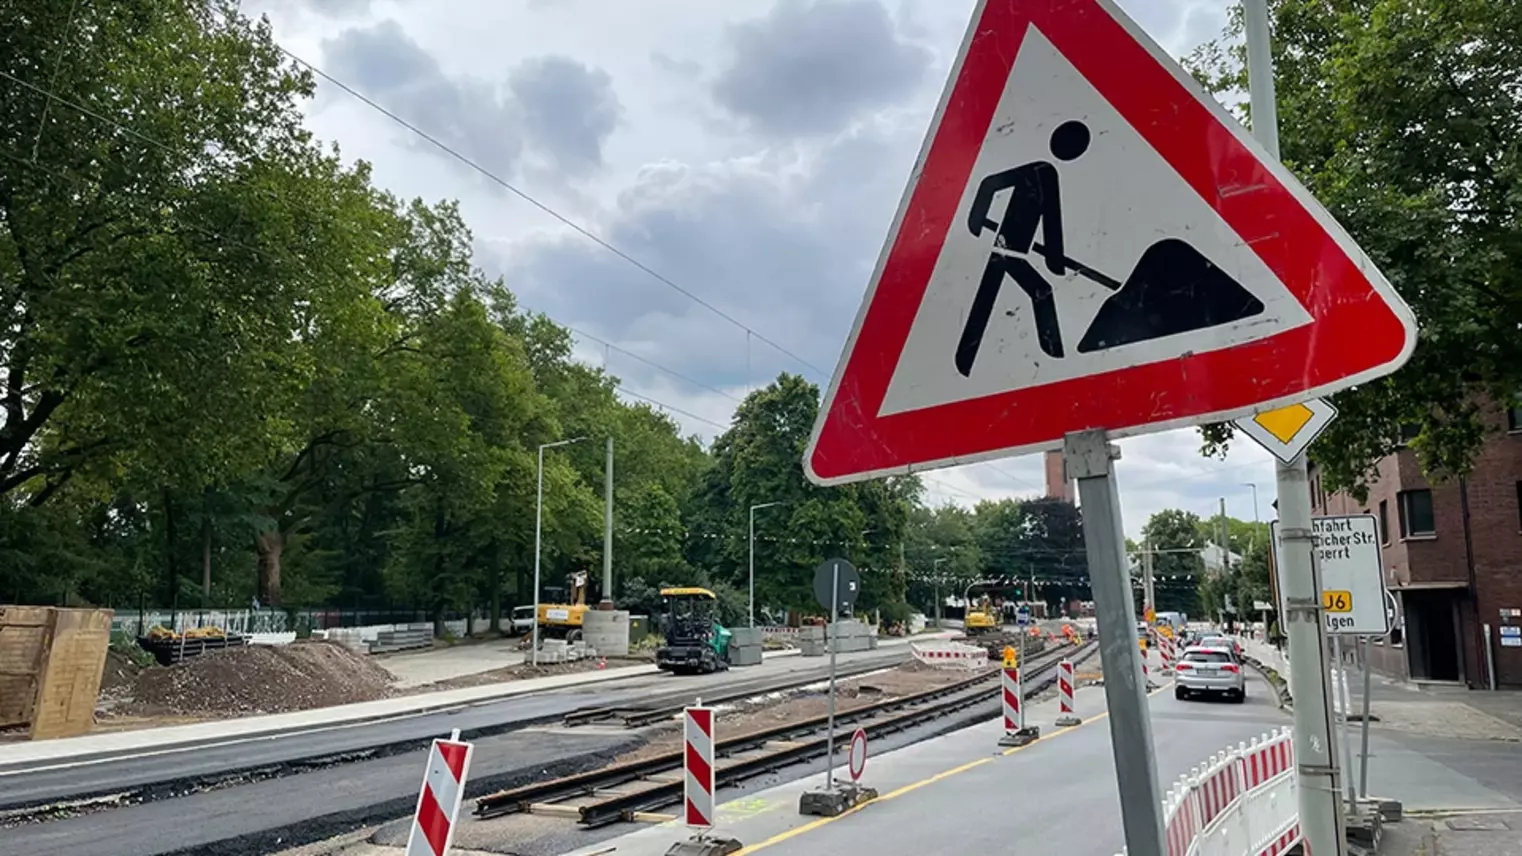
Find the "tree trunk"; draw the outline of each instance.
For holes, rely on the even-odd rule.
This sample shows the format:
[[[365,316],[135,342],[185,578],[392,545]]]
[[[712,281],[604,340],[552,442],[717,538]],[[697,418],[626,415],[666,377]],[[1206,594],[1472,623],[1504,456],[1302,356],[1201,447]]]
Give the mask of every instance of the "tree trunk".
[[[208,602],[211,596],[212,574],[212,530],[209,518],[204,520],[202,529],[203,551],[202,585],[203,603]]]
[[[171,495],[167,489],[162,492],[165,508],[165,553],[169,603],[174,617],[171,620],[171,629],[178,629],[177,621],[178,595],[177,563],[175,557],[176,533],[176,520],[174,507]]]
[[[259,598],[262,606],[278,606],[281,599],[281,558],[284,546],[283,533],[276,529],[258,534],[256,541]]]

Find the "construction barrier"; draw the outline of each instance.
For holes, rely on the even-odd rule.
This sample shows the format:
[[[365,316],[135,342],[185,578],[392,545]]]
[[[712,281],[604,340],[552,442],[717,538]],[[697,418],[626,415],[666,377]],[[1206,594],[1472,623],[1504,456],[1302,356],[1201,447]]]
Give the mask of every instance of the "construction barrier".
[[[1166,856],[1282,856],[1302,840],[1298,819],[1298,794],[1291,729],[1285,728],[1214,756],[1203,766],[1180,778],[1163,799]]]
[[[1018,668],[1003,668],[1001,681],[1002,685],[1004,729],[1007,734],[1013,734],[1024,727],[1021,693],[1021,683]]]
[[[922,645],[917,643],[910,643],[911,651],[916,660],[927,665],[943,668],[960,668],[974,670],[988,666],[988,651],[981,647],[952,642],[942,643]]]
[[[1161,661],[1161,672],[1164,676],[1173,674],[1176,659],[1175,652],[1175,641],[1170,637],[1160,633],[1158,638]]]
[[[434,740],[431,746],[424,778],[406,847],[405,856],[444,856],[449,849],[468,774],[469,764],[473,751],[472,744],[459,741],[456,730],[449,740]]]
[[[1055,721],[1056,725],[1066,727],[1080,724],[1081,720],[1075,712],[1074,665],[1072,661],[1063,659],[1059,664],[1057,681],[1059,701],[1059,715]]]
[[[684,809],[683,816],[685,824],[701,833],[712,827],[715,814],[715,789],[713,719],[713,709],[700,706],[684,708]]]

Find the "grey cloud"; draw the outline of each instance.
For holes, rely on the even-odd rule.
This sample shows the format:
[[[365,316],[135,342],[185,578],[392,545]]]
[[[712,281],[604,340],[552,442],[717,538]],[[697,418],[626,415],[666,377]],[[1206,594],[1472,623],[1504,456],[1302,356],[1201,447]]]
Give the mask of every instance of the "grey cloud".
[[[900,179],[911,168],[921,127],[881,133],[854,133],[834,142],[803,169],[794,161],[741,159],[698,167],[668,163],[646,169],[597,231],[616,246],[827,372],[833,368],[896,205]],[[626,347],[642,342],[648,357],[722,389],[765,382],[782,370],[804,373],[820,384],[829,380],[755,340],[747,362],[746,333],[583,238],[572,236],[526,244],[487,263],[501,268],[527,305]]]
[[[712,94],[721,106],[750,122],[757,130],[778,135],[804,135],[836,132],[867,111],[896,103],[920,82],[932,59],[930,50],[901,39],[888,12],[877,0],[783,0],[765,17],[732,27],[728,33],[734,60],[715,81]]]
[[[372,26],[348,29],[323,43],[325,70],[409,122],[499,176],[513,178],[527,148],[556,164],[564,176],[579,177],[602,165],[602,148],[622,112],[607,75],[565,58],[549,56],[527,60],[510,73],[505,85],[474,79],[452,77],[392,19]],[[410,136],[406,140],[420,151],[439,154],[430,144]]]
[[[619,122],[622,111],[608,74],[564,57],[550,56],[527,60],[516,68],[509,77],[509,87],[521,108],[526,137],[568,174],[581,176],[602,166],[602,147]]]

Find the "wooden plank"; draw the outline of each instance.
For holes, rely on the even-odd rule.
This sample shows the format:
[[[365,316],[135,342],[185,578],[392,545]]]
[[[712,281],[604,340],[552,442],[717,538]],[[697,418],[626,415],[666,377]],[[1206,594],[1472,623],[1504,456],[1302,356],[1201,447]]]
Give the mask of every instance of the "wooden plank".
[[[50,643],[46,648],[31,726],[31,739],[48,739],[85,734],[93,727],[94,712],[110,639],[112,611],[105,609],[60,609],[54,611]]]
[[[38,661],[43,648],[50,609],[46,607],[3,605],[0,609],[0,727],[29,723],[38,685]]]

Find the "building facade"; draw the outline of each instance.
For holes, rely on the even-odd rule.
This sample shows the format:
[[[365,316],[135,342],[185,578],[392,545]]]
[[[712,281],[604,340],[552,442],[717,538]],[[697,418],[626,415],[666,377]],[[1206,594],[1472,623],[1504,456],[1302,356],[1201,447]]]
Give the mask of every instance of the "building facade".
[[[1371,514],[1377,517],[1386,584],[1396,599],[1400,631],[1370,646],[1370,662],[1377,671],[1400,679],[1462,682],[1476,688],[1488,686],[1492,663],[1498,685],[1522,686],[1522,409],[1494,407],[1487,416],[1487,440],[1468,477],[1429,482],[1409,448],[1378,461],[1366,502],[1360,503],[1344,493],[1327,494],[1313,465],[1310,476],[1314,515]]]

